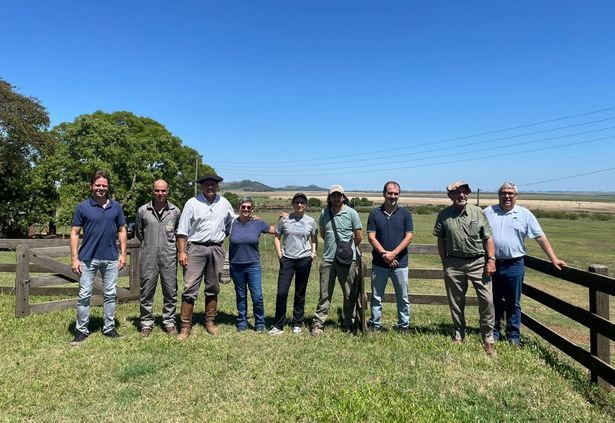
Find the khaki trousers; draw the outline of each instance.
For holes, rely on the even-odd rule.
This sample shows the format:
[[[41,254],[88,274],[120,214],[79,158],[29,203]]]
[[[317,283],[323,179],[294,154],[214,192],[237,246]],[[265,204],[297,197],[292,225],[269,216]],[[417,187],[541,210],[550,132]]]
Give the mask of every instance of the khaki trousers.
[[[444,265],[444,279],[454,330],[453,337],[460,340],[464,339],[466,330],[465,311],[465,298],[470,281],[473,285],[477,295],[479,305],[480,325],[483,342],[493,342],[494,308],[491,279],[484,274],[485,258],[481,257],[470,259],[455,257],[446,257]]]

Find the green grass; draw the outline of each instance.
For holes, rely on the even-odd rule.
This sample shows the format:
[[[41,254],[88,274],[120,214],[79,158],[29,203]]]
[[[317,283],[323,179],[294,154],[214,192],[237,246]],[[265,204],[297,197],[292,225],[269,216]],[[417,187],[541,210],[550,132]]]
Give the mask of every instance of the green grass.
[[[526,347],[516,351],[503,344],[497,345],[498,357],[491,359],[482,352],[476,308],[467,309],[467,320],[472,330],[465,345],[452,345],[449,340],[450,316],[446,306],[411,306],[413,333],[403,337],[392,330],[372,336],[351,336],[338,330],[341,301],[339,285],[334,294],[331,321],[321,338],[313,338],[305,333],[295,337],[289,330],[278,338],[252,332],[237,333],[233,325],[236,314],[233,285],[222,285],[218,319],[221,335],[210,337],[203,330],[203,292],[195,308],[197,324],[189,341],[180,344],[157,328],[147,340],[137,334],[138,304],[120,304],[117,309],[118,330],[124,337],[113,341],[100,336],[102,308],[93,308],[91,326],[95,331],[81,347],[68,347],[74,325],[74,309],[14,319],[14,297],[0,295],[0,363],[0,421],[64,421],[68,420],[147,421],[211,420],[216,421],[554,421],[615,421],[615,397],[590,384],[585,370],[525,330]],[[609,234],[614,233],[615,222],[575,221],[542,219],[542,223],[560,257],[576,267],[584,268],[596,260],[615,268],[615,261]],[[268,326],[274,311],[277,269],[270,235],[262,241],[265,304]],[[529,275],[531,282],[555,290],[571,301],[586,302],[587,290],[562,289],[563,284],[538,275]],[[434,215],[415,215],[415,243],[434,243],[431,231]],[[317,269],[314,265],[308,286],[306,313],[311,320],[317,296]],[[412,292],[444,292],[440,281],[410,281]],[[395,304],[384,304],[384,325],[390,329],[396,321]],[[412,257],[422,268],[437,264],[437,258]],[[537,310],[541,314],[574,331],[574,326],[558,321],[548,310]],[[161,303],[158,291],[155,312],[160,314]],[[10,253],[0,253],[1,261],[11,260]],[[263,213],[263,219],[273,222],[274,215]],[[524,299],[525,310],[536,307]]]

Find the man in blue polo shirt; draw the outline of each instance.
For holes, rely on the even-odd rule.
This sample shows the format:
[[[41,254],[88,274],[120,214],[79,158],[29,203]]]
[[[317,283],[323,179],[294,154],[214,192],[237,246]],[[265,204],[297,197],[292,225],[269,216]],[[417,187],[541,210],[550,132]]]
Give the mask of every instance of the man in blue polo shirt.
[[[90,180],[91,197],[78,205],[75,210],[70,237],[71,265],[73,272],[80,276],[80,286],[77,307],[76,330],[74,338],[70,345],[78,345],[88,337],[88,329],[90,302],[96,273],[99,271],[102,279],[104,324],[102,332],[104,336],[111,338],[120,337],[115,328],[116,287],[119,271],[124,267],[126,260],[126,253],[127,235],[125,225],[125,219],[121,205],[115,201],[108,198],[109,179],[105,171],[97,171]],[[82,228],[84,233],[81,245],[78,250],[79,238]],[[119,237],[120,251],[118,255],[117,241]]]
[[[521,314],[520,302],[522,286],[525,272],[524,261],[526,250],[524,242],[525,238],[535,239],[541,248],[549,258],[556,269],[567,266],[565,262],[557,258],[547,238],[534,215],[528,209],[516,205],[518,194],[517,186],[510,182],[503,183],[498,191],[499,204],[488,207],[483,211],[491,227],[495,247],[496,271],[493,275],[493,296],[495,312],[494,335],[495,340],[500,339],[500,321],[505,310],[506,314],[506,334],[508,342],[515,347],[520,347],[520,336]]]
[[[407,209],[399,206],[398,201],[400,193],[400,185],[396,182],[390,181],[385,184],[383,189],[384,203],[370,212],[367,223],[368,237],[370,243],[373,247],[372,254],[372,272],[371,276],[372,290],[370,328],[373,332],[381,329],[382,300],[389,277],[392,280],[396,295],[398,320],[396,328],[403,333],[407,333],[409,329],[410,312],[408,294],[408,246],[411,242],[413,237],[413,223],[411,214]]]

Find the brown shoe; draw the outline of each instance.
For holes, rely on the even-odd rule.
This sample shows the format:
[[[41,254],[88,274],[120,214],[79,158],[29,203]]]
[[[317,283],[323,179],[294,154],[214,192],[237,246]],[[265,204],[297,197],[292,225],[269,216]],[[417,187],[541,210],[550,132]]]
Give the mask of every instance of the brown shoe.
[[[487,355],[492,357],[497,355],[495,350],[494,343],[486,342],[484,344],[484,348]]]
[[[181,321],[181,327],[180,332],[177,338],[180,341],[186,340],[190,336],[192,324],[192,318],[193,314],[194,304],[183,301],[181,307],[180,317]]]
[[[176,327],[173,325],[167,325],[164,330],[169,335],[177,335],[178,332],[177,331]]]
[[[206,297],[205,302],[205,328],[207,332],[211,335],[218,335],[218,329],[214,322],[216,314],[217,308],[217,296],[209,296],[211,297]]]
[[[139,331],[140,336],[145,337],[149,337],[152,331],[152,329],[148,327],[143,327],[145,328],[142,328],[140,332]]]

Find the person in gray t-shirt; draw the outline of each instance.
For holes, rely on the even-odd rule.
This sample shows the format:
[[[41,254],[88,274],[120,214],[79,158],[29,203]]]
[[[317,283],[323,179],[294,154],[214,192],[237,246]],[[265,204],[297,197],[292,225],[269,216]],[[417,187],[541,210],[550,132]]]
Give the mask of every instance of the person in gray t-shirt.
[[[307,197],[302,193],[297,193],[292,198],[293,212],[286,217],[281,217],[276,226],[276,235],[274,243],[280,262],[276,303],[276,309],[273,326],[269,333],[271,335],[278,335],[282,333],[287,322],[286,313],[287,302],[290,286],[293,276],[295,276],[295,290],[292,325],[294,334],[301,334],[304,315],[305,301],[305,295],[312,262],[316,255],[318,241],[316,224],[313,218],[304,213],[307,206]]]

